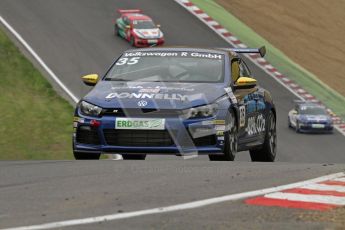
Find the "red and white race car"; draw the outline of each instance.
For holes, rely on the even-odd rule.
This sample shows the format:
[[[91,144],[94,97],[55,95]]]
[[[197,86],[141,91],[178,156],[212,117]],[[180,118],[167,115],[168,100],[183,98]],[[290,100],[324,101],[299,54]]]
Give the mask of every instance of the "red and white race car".
[[[161,45],[164,43],[164,37],[163,32],[159,29],[160,25],[156,25],[151,18],[141,13],[142,11],[138,9],[128,9],[126,10],[122,9],[117,10],[122,15],[115,22],[114,27],[114,31],[115,35],[122,37],[131,43],[132,46],[139,47],[143,47]]]

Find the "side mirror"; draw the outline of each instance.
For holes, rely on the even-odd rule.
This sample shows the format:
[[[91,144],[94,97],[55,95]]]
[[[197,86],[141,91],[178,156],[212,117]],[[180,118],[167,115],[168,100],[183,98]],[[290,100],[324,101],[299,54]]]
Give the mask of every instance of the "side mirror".
[[[85,82],[83,83],[89,86],[93,86],[96,85],[97,81],[98,83],[99,78],[98,74],[88,74],[90,75],[86,75],[82,77],[82,81]]]
[[[130,29],[132,27],[130,25],[126,25],[125,27],[126,29]]]
[[[257,81],[255,79],[248,77],[239,77],[235,83],[234,85],[235,89],[248,89],[253,88],[257,85]]]
[[[156,27],[159,28],[162,26],[159,24],[157,24]]]

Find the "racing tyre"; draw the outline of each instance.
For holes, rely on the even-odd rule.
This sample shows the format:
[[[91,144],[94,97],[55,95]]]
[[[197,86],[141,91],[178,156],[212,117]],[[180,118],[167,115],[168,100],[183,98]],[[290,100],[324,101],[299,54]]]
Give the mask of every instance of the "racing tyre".
[[[89,153],[73,152],[74,156],[76,160],[99,160],[100,156],[100,154]]]
[[[119,31],[119,29],[117,25],[115,25],[114,28],[114,35],[116,36],[120,36]]]
[[[237,123],[233,112],[231,111],[227,117],[226,122],[226,127],[229,127],[229,130],[224,133],[224,148],[223,155],[209,155],[209,159],[212,161],[234,161],[237,150],[238,140],[238,136]]]
[[[130,41],[131,46],[134,46],[135,48],[135,39],[132,35]]]
[[[300,126],[298,122],[296,122],[296,125],[295,129],[296,133],[300,133]]]
[[[126,155],[128,154],[123,154],[122,156],[124,160],[145,160],[146,156],[146,154],[130,154]]]
[[[277,148],[277,142],[276,123],[276,119],[274,114],[271,110],[268,117],[268,122],[266,126],[267,130],[265,136],[265,140],[262,146],[262,148],[248,151],[250,152],[251,159],[252,161],[267,162],[272,162],[275,160]]]

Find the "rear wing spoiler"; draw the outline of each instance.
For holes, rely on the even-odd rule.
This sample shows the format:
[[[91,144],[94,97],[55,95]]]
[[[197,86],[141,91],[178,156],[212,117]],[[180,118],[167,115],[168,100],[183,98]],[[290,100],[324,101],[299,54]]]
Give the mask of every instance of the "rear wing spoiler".
[[[140,13],[143,11],[139,9],[118,9],[117,12],[121,14],[130,13]]]
[[[265,46],[263,46],[259,48],[220,48],[223,50],[232,51],[238,53],[259,53],[261,57],[264,57],[266,53],[266,50]]]

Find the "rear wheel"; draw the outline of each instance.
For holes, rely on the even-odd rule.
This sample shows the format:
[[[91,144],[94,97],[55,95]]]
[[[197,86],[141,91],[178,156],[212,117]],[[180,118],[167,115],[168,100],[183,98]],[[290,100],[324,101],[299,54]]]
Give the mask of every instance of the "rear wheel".
[[[124,160],[145,160],[146,156],[146,154],[123,154],[122,156]]]
[[[229,127],[229,130],[225,131],[224,136],[224,146],[223,155],[209,155],[209,159],[212,161],[232,161],[235,159],[236,151],[237,153],[238,138],[237,123],[233,112],[231,111],[228,116],[226,120],[226,127]]]
[[[267,162],[272,162],[275,160],[277,147],[277,143],[276,124],[276,119],[274,114],[271,110],[268,117],[268,123],[266,127],[267,129],[265,136],[265,140],[261,148],[260,149],[250,150],[250,154],[251,158],[252,161]]]
[[[87,153],[77,152],[73,152],[74,156],[76,160],[99,160],[100,156],[100,154],[94,153]]]

